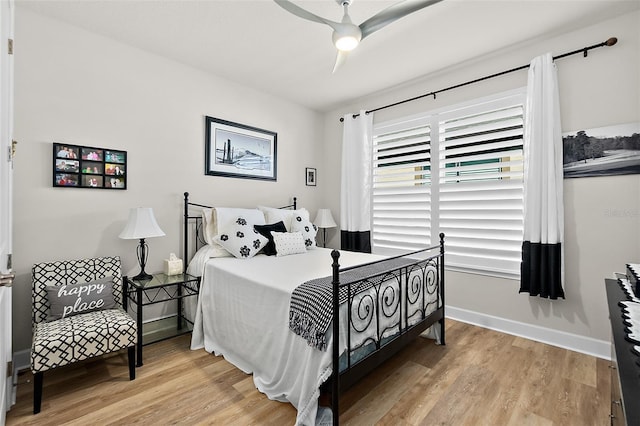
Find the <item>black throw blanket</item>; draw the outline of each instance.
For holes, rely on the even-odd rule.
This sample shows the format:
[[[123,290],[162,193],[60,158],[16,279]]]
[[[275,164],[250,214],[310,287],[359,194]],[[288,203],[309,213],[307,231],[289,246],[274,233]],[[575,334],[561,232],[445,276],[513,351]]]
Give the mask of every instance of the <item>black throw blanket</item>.
[[[327,348],[326,333],[333,319],[332,286],[332,276],[309,280],[293,290],[290,303],[289,326],[292,331],[306,340],[309,345],[323,351]],[[383,279],[388,278],[387,273],[396,271],[403,267],[418,263],[419,259],[393,258],[349,270],[340,274],[340,283],[355,283],[350,286],[345,285],[339,288],[339,303],[342,304],[348,300],[348,288],[351,287],[352,297],[356,294],[367,290],[379,284]]]

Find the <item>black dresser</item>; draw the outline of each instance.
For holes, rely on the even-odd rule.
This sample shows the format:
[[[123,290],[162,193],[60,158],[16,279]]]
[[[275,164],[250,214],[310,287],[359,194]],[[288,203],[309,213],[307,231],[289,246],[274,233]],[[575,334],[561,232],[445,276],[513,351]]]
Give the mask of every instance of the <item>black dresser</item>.
[[[612,382],[611,425],[618,425],[640,426],[640,372],[639,357],[631,351],[634,344],[627,340],[622,314],[622,309],[618,302],[628,299],[617,280],[606,279],[605,283],[609,310],[609,314],[612,330]]]

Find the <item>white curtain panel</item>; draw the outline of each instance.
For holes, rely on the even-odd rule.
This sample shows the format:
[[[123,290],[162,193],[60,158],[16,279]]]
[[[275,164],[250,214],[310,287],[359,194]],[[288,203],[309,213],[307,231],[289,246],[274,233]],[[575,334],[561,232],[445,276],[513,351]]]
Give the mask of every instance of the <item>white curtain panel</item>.
[[[365,111],[360,111],[360,115],[355,118],[350,114],[344,115],[342,156],[341,207],[341,249],[367,252],[371,252],[370,233],[371,201],[372,169],[372,140],[373,114],[366,114]]]
[[[520,292],[527,292],[531,295],[554,299],[560,297],[564,298],[564,258],[563,253],[564,231],[563,184],[563,154],[557,72],[550,52],[533,59],[529,67],[524,140],[524,237],[522,254],[521,281]]]

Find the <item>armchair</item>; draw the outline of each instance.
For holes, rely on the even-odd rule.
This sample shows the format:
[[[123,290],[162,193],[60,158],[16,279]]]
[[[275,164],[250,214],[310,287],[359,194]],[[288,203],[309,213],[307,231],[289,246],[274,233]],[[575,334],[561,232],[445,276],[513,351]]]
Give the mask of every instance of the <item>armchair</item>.
[[[41,407],[44,372],[59,367],[89,358],[106,354],[128,348],[129,380],[135,380],[135,348],[137,340],[137,322],[122,309],[122,294],[121,265],[119,257],[102,257],[89,259],[40,263],[33,266],[32,277],[33,338],[31,352],[31,369],[34,375],[34,414],[40,413]],[[61,319],[52,319],[52,306],[47,289],[53,286],[60,288],[78,283],[87,283],[108,277],[113,278],[102,281],[113,285],[113,300],[114,308],[75,314],[69,312],[79,307],[80,297],[73,308],[66,309]],[[101,301],[92,306],[100,309]]]

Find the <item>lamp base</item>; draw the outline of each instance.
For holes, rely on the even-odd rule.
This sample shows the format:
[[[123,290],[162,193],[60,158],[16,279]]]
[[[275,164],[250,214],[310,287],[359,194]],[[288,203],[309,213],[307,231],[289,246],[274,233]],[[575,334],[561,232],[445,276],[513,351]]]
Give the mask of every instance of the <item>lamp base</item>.
[[[140,241],[136,251],[137,255],[138,262],[141,269],[140,273],[137,276],[133,277],[133,280],[151,280],[152,276],[145,272],[145,268],[147,260],[148,254],[147,249],[148,247],[146,243],[144,238],[140,238]]]
[[[143,271],[142,272],[132,278],[132,280],[141,281],[146,280],[150,280],[153,278],[152,275],[149,274]]]

